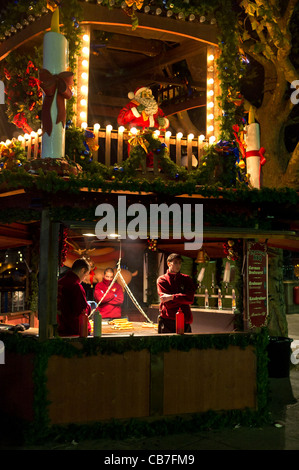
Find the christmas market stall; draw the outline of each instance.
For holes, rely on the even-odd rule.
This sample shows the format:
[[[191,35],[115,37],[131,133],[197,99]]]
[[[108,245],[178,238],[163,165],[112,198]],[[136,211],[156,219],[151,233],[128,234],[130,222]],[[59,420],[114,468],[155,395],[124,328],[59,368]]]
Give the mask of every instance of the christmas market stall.
[[[1,141],[0,208],[0,343],[4,351],[0,369],[1,417],[7,428],[36,443],[50,437],[110,436],[151,435],[246,424],[258,425],[268,420],[268,337],[287,336],[285,289],[290,289],[283,267],[294,264],[299,247],[298,226],[298,192],[291,187],[271,188],[262,186],[268,156],[261,142],[261,131],[255,106],[245,106],[239,86],[245,59],[240,54],[230,9],[204,5],[198,7],[157,2],[46,2],[41,0],[29,5],[30,16],[3,33],[0,51],[10,124],[22,129],[17,136]],[[169,255],[175,253],[181,264],[180,276],[193,286],[189,330],[161,331],[161,293],[157,281],[169,271]],[[78,283],[87,306],[78,319],[77,334],[61,334],[60,285],[78,260],[88,262],[88,268]],[[113,314],[105,298],[114,300]],[[292,253],[289,262],[284,258],[284,250]],[[299,303],[294,293],[294,310]],[[293,277],[292,289],[299,284]],[[186,294],[182,283],[179,294]]]

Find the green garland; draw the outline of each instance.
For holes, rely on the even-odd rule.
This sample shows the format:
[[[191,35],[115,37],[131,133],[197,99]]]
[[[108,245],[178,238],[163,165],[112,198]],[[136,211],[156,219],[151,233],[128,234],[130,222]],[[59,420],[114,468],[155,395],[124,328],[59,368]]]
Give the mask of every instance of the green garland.
[[[254,333],[238,334],[177,336],[137,337],[131,336],[127,338],[89,338],[80,340],[82,348],[73,347],[73,341],[59,338],[41,342],[32,337],[24,337],[18,334],[0,333],[0,339],[4,342],[6,351],[22,354],[34,354],[34,423],[28,424],[24,423],[24,438],[29,443],[41,443],[46,440],[63,438],[62,440],[107,437],[117,439],[130,436],[139,435],[149,436],[155,434],[182,432],[189,432],[222,427],[233,426],[237,424],[255,426],[259,426],[270,418],[267,408],[268,398],[268,371],[267,367],[268,357],[266,351],[269,340],[267,329],[261,329]],[[125,422],[116,420],[106,423],[96,423],[88,425],[49,426],[46,373],[49,357],[56,355],[69,358],[98,355],[123,354],[127,351],[140,351],[146,349],[152,354],[167,352],[173,349],[181,351],[189,351],[194,348],[199,349],[225,349],[232,345],[244,349],[250,345],[256,347],[257,365],[257,394],[258,404],[257,411],[247,410],[233,410],[221,413],[212,411],[205,413],[194,414],[191,418],[186,420],[181,417],[175,417],[164,418],[155,422],[151,422],[134,419]]]

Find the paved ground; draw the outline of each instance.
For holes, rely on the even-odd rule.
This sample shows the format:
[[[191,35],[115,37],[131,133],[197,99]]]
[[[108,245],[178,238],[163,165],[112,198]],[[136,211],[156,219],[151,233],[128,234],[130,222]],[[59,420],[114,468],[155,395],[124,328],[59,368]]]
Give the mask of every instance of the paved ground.
[[[78,442],[68,442],[63,444],[53,443],[42,446],[30,446],[25,448],[8,446],[0,448],[0,450],[102,450],[100,462],[111,463],[112,458],[117,459],[124,455],[124,450],[126,456],[142,456],[141,451],[146,451],[147,456],[153,455],[151,463],[161,464],[163,460],[155,461],[159,455],[165,455],[167,451],[171,451],[182,458],[187,455],[192,458],[193,453],[198,457],[197,451],[210,450],[299,450],[299,364],[291,364],[289,378],[270,379],[270,388],[273,399],[271,403],[271,422],[259,428],[255,428],[238,426],[232,429],[218,430],[188,434],[183,434],[167,436],[157,436],[153,438],[146,438],[142,437],[123,440],[106,440],[102,439]],[[298,354],[299,352],[299,315],[288,315],[289,335],[294,341],[298,340]],[[135,466],[132,461],[130,466]],[[117,465],[122,462],[116,461]],[[138,463],[145,463],[140,460]]]

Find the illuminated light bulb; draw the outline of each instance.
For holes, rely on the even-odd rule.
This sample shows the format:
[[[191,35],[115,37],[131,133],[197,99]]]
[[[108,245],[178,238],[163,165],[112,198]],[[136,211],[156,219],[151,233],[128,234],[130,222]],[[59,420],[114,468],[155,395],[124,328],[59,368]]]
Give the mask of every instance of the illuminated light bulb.
[[[82,62],[82,66],[84,67],[88,67],[89,62],[87,61],[89,60],[84,59]]]
[[[177,133],[177,138],[181,139],[183,136],[182,132],[178,132],[180,133]]]
[[[171,131],[167,131],[165,134],[166,137],[169,138],[170,138],[172,134]]]
[[[208,79],[207,83],[209,84],[213,84],[214,83],[214,79],[213,78],[209,78],[211,79]]]
[[[88,79],[88,74],[85,72],[84,71],[81,75],[81,78],[85,80]]]
[[[208,126],[208,131],[211,132],[214,130],[214,126],[210,125],[212,126]]]
[[[125,130],[124,126],[120,126],[118,129],[119,132],[122,133],[125,131]]]
[[[86,113],[87,112],[83,111],[81,113],[80,111],[80,116],[82,119],[86,119]]]
[[[211,136],[209,139],[209,143],[211,143],[215,141],[216,140],[215,136]]]
[[[81,91],[83,94],[87,94],[88,90],[87,86],[83,85],[82,87],[81,85]]]
[[[86,122],[82,122],[81,125],[82,128],[85,129],[87,128],[87,123]]]
[[[99,130],[100,129],[100,125],[101,124],[97,123],[95,124],[94,125],[94,130]]]
[[[40,127],[37,132],[39,136],[40,135],[42,134],[42,130]]]
[[[24,141],[24,138],[21,134],[20,136],[19,134],[18,139],[20,142]]]
[[[190,133],[188,136],[189,141],[190,140],[193,140],[194,136],[194,134]]]
[[[159,130],[155,130],[154,132],[154,136],[157,137],[160,135],[160,131]]]
[[[81,99],[80,103],[82,107],[83,106],[86,106],[87,104],[87,103],[86,99]]]
[[[212,54],[208,56],[208,60],[212,60],[210,61],[214,60],[214,55]]]
[[[5,143],[6,146],[10,145],[11,142],[8,138]]]
[[[90,41],[89,40],[89,35],[88,34],[84,34],[83,36],[83,40],[86,42]]]
[[[214,95],[214,91],[213,90],[209,90],[207,94],[209,95],[207,96],[213,96]]]
[[[130,130],[131,133],[135,135],[136,133],[137,135],[138,130],[134,127],[133,126]]]
[[[37,132],[33,131],[30,133],[31,137],[35,137],[36,133]]]
[[[24,137],[27,141],[30,137],[31,136],[27,133],[26,134],[25,132]]]
[[[112,131],[113,128],[112,125],[111,126],[110,124],[106,126],[106,130],[108,131]]]
[[[83,47],[82,51],[85,55],[89,55],[89,48],[87,47]]]
[[[210,102],[207,104],[208,108],[213,108],[214,106],[214,102]]]
[[[210,114],[206,117],[209,117],[207,118],[211,120],[214,119],[214,114]]]
[[[205,138],[205,137],[202,133],[199,137],[199,140],[203,141]]]

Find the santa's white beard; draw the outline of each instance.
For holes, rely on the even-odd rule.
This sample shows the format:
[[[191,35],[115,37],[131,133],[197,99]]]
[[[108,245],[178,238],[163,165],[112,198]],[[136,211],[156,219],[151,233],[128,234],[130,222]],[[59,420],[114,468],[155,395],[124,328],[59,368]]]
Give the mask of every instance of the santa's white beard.
[[[150,98],[141,98],[142,97],[138,98],[138,100],[139,103],[145,106],[145,113],[149,116],[156,114],[158,111],[158,104],[155,99],[154,97]]]

